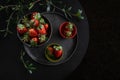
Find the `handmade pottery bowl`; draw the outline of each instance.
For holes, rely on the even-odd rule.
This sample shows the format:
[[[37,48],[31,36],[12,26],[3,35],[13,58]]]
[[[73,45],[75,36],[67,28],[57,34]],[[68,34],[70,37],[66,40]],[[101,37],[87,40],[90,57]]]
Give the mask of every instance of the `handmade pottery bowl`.
[[[58,61],[62,60],[64,52],[63,51],[62,46],[58,45],[60,44],[54,43],[52,43],[48,45],[45,50],[45,56],[48,61],[53,62],[60,62]],[[56,52],[55,48],[54,50],[55,46],[58,46],[58,49],[60,46],[61,50],[57,50]]]
[[[20,19],[17,26],[17,35],[20,40],[25,46],[32,47],[38,47],[43,45],[48,42],[51,37],[52,33],[52,28],[50,23],[49,20],[38,12],[33,12],[33,13],[25,14],[27,15],[23,16],[24,17]],[[18,29],[18,24],[20,27],[19,28],[21,29],[24,27],[22,26],[21,28],[21,25],[25,25],[26,30],[29,30],[25,32],[26,33],[20,34],[20,31],[22,31]],[[36,15],[36,18],[39,18],[40,16],[40,20],[38,19],[39,20],[33,19],[33,17],[35,14],[35,13],[39,13],[41,15]],[[45,25],[47,24],[47,30],[45,26]],[[36,33],[37,35],[38,36],[35,35]],[[39,26],[39,31],[38,29]],[[34,13],[34,15],[32,14]]]
[[[70,31],[65,29],[65,27],[71,22],[64,22],[60,25],[59,30],[59,32],[61,36],[61,37],[66,38],[70,39],[68,38],[74,38],[76,36],[77,32],[77,28],[75,24],[71,23],[73,26],[73,30],[71,31],[71,35],[70,36],[66,36],[65,34],[65,30],[67,32],[68,31]]]

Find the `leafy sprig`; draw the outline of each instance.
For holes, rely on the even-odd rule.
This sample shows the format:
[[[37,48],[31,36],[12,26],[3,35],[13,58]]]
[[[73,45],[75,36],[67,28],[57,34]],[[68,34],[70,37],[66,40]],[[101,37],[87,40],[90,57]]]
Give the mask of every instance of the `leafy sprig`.
[[[66,18],[70,20],[72,17],[76,17],[80,20],[85,18],[82,16],[82,10],[79,9],[75,12],[77,13],[73,13],[71,12],[72,8],[71,6],[66,6],[65,3],[63,8],[61,8],[57,6],[53,3],[55,1],[53,0],[47,0],[47,5],[48,3],[47,10],[48,12],[53,6],[53,9],[51,10],[55,11],[57,9],[63,12]]]
[[[28,60],[26,61],[24,60],[25,52],[23,51],[21,51],[21,55],[20,58],[24,66],[31,75],[35,69],[36,71],[36,69],[35,65]]]

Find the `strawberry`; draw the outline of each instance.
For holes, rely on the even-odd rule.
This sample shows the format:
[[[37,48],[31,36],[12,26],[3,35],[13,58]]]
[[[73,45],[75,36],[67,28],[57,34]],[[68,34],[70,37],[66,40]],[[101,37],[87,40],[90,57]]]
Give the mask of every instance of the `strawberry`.
[[[48,47],[48,49],[47,47],[48,51],[50,51],[52,54],[54,50],[52,47]]]
[[[32,19],[30,22],[33,26],[38,27],[39,25],[39,20],[35,19]]]
[[[70,31],[64,31],[64,35],[67,37],[70,37],[72,34],[72,32]]]
[[[27,42],[30,40],[28,33],[25,33],[22,37],[22,41]]]
[[[41,24],[38,29],[38,32],[41,34],[46,34],[47,33],[45,28],[44,25]]]
[[[23,34],[27,32],[27,28],[22,24],[18,24],[17,27],[17,31],[21,34]]]
[[[44,25],[45,29],[48,30],[49,26],[47,23],[45,24]]]
[[[55,50],[51,47],[48,47],[47,50],[47,52],[49,56],[53,56],[53,51]]]
[[[31,16],[31,19],[35,19],[39,20],[41,17],[40,13],[38,12],[33,12]]]
[[[40,35],[39,39],[40,43],[44,42],[46,39],[46,35]]]
[[[65,30],[68,31],[73,31],[73,24],[72,23],[68,23],[66,27],[65,25]]]
[[[34,46],[38,44],[38,38],[34,37],[36,38],[32,38],[30,41],[30,43],[33,47]]]
[[[28,33],[30,37],[37,37],[38,35],[37,31],[33,28],[29,29]]]
[[[62,50],[55,50],[55,53],[54,54],[56,58],[60,58],[62,55]]]
[[[54,55],[56,58],[60,58],[62,55],[62,46],[55,46],[53,47],[55,50]]]

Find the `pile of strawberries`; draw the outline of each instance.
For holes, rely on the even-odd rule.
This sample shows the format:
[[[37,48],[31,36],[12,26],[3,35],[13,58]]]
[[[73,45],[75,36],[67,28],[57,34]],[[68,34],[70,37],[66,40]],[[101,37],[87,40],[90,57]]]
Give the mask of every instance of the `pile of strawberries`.
[[[22,40],[23,41],[33,46],[39,45],[40,44],[44,42],[48,39],[49,35],[48,37],[49,34],[48,33],[49,28],[50,28],[48,23],[46,23],[44,18],[43,18],[39,12],[33,12],[33,13],[26,16],[24,16],[24,17],[17,26],[17,30]]]
[[[50,58],[55,59],[59,59],[62,55],[63,51],[62,46],[58,45],[50,45],[52,46],[48,46],[47,49],[47,53]]]
[[[68,37],[68,38],[72,36],[74,28],[74,25],[73,24],[69,22],[64,28],[63,34],[67,37]]]

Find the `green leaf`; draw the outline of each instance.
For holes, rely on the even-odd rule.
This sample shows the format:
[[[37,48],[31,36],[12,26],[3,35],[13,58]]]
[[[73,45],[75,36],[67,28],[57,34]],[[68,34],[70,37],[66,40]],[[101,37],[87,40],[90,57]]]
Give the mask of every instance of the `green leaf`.
[[[34,65],[31,63],[27,66],[32,67]]]
[[[36,70],[36,68],[34,67],[29,68],[32,70]]]
[[[46,21],[42,18],[39,20],[41,21],[39,22],[44,24],[45,22]]]
[[[29,6],[29,10],[33,8],[34,7],[34,3],[30,3]]]
[[[66,10],[71,11],[72,7],[71,6]]]
[[[82,14],[82,10],[78,9],[77,13],[74,15],[79,18],[77,19],[84,19],[84,17],[80,14]]]
[[[28,70],[31,75],[33,73],[32,70]]]

